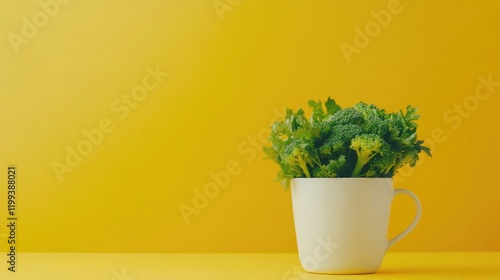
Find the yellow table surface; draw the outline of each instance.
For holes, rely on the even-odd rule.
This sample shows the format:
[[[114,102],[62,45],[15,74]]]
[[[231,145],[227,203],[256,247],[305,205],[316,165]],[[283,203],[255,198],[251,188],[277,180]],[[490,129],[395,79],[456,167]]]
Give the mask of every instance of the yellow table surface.
[[[2,267],[0,273],[0,279],[25,279],[76,280],[80,279],[91,280],[143,280],[166,279],[230,279],[234,280],[253,279],[299,280],[330,279],[428,279],[451,280],[478,279],[500,279],[500,252],[454,253],[396,253],[388,252],[378,273],[366,275],[322,275],[305,273],[300,268],[298,257],[296,253],[265,253],[243,254],[224,253],[204,254],[113,254],[91,253],[18,253],[16,273],[8,272],[6,261],[2,261]]]

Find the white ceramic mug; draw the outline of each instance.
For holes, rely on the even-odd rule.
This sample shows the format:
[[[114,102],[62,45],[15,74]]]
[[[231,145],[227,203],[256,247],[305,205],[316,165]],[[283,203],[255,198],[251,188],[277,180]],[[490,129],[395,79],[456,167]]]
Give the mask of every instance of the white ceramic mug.
[[[297,178],[292,180],[292,197],[294,218],[299,256],[303,269],[307,272],[333,274],[356,274],[375,273],[378,269],[388,248],[408,234],[417,224],[421,215],[421,205],[416,195],[406,189],[393,189],[392,178]],[[391,239],[387,239],[390,211],[393,198],[397,194],[405,194],[411,197],[417,206],[417,213],[412,222],[404,231]]]

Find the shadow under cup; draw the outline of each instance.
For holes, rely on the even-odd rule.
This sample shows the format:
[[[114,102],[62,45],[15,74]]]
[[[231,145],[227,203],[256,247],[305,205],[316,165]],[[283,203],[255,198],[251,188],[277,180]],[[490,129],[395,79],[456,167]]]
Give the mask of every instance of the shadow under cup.
[[[421,206],[417,197],[408,190],[393,189],[392,178],[297,178],[292,180],[292,197],[294,218],[299,257],[302,266],[305,271],[316,273],[335,274],[359,274],[374,273],[379,269],[388,248],[401,239],[413,229],[418,222],[421,214]],[[410,196],[415,202],[417,206],[417,214],[409,227],[391,240],[387,240],[390,212],[394,194],[403,193]]]

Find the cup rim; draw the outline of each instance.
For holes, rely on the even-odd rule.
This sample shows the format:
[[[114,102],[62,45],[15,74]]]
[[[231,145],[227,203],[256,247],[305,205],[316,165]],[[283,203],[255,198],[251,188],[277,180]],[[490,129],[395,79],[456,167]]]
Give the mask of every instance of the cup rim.
[[[291,181],[312,180],[393,180],[393,177],[368,177],[370,178],[362,177],[336,177],[334,178],[292,178]]]

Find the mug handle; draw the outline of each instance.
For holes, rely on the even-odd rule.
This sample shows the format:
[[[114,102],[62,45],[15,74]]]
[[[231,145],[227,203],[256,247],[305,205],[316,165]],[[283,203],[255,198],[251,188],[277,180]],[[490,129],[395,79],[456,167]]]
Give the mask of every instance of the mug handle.
[[[417,207],[417,212],[413,220],[409,226],[402,232],[394,237],[388,241],[388,248],[390,247],[403,238],[410,232],[413,230],[413,229],[417,224],[420,219],[422,211],[421,203],[420,202],[417,196],[412,192],[408,190],[404,189],[395,189],[393,193],[394,196],[398,194],[405,194],[411,197],[415,203]]]

